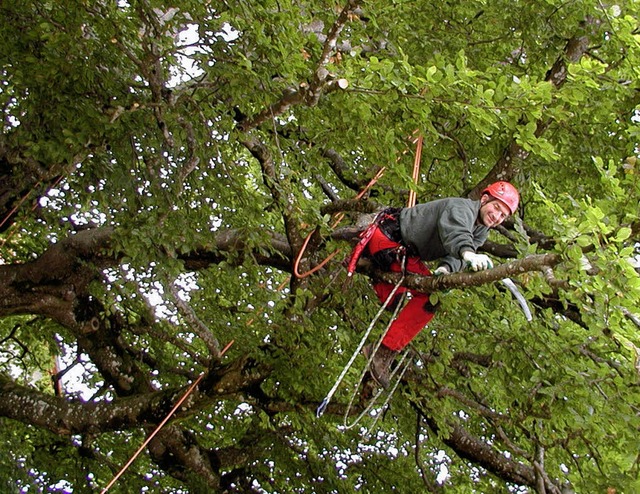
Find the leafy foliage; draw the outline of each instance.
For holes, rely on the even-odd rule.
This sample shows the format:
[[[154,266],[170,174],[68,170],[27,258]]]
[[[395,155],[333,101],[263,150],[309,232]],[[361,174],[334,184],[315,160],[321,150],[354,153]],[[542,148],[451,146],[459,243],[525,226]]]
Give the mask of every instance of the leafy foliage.
[[[639,235],[638,94],[638,4],[628,1],[607,5],[595,1],[395,2],[204,1],[52,2],[26,1],[0,4],[0,102],[4,116],[0,147],[0,416],[2,434],[0,483],[7,492],[91,492],[104,488],[200,375],[198,386],[112,488],[111,492],[612,492],[640,491],[638,456],[640,353],[640,279],[633,263]],[[358,384],[365,360],[358,356],[320,419],[315,411],[351,357],[380,307],[369,285],[377,273],[363,265],[351,280],[341,267],[362,214],[384,206],[402,207],[413,189],[421,202],[457,194],[476,198],[487,183],[508,179],[519,187],[524,201],[514,220],[493,234],[484,249],[504,264],[485,273],[441,280],[407,280],[433,290],[439,314],[413,343],[407,372],[386,405],[379,401],[357,422],[372,389]],[[511,274],[535,312],[529,323],[499,279]],[[417,136],[423,139],[419,181],[411,180]],[[308,278],[294,275],[309,270],[340,248],[338,256]],[[391,314],[383,313],[370,338],[379,337]],[[351,200],[384,168],[362,200]]]

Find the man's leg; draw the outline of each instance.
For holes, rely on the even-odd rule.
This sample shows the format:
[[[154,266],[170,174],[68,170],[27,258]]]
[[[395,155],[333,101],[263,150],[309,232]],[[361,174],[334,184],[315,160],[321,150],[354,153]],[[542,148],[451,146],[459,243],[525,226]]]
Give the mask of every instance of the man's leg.
[[[431,320],[435,314],[435,307],[430,304],[428,294],[412,291],[400,286],[393,299],[389,304],[389,308],[395,308],[402,293],[409,292],[412,297],[401,310],[391,325],[371,363],[371,373],[376,381],[385,388],[389,386],[390,367],[397,353],[405,347]],[[409,258],[407,261],[406,272],[425,275],[431,275],[431,271],[417,258]],[[394,285],[387,283],[380,282],[373,285],[374,290],[380,301],[384,303],[394,289]],[[369,358],[373,349],[374,345],[370,345],[364,349],[365,356]],[[389,270],[398,272],[402,269],[398,263],[394,263]]]
[[[391,302],[390,307],[394,308],[400,295],[409,291],[411,298],[397,316],[383,340],[382,344],[392,350],[398,351],[403,349],[431,320],[435,313],[435,307],[429,303],[429,294],[409,290],[400,286],[396,293],[396,300]],[[419,258],[411,257],[407,259],[406,271],[409,273],[430,276],[431,272],[422,262]],[[383,304],[394,288],[391,284],[380,282],[373,285],[375,293]],[[391,271],[398,271],[402,268],[397,262],[391,266]]]
[[[382,345],[394,351],[400,351],[410,343],[415,337],[431,320],[435,314],[434,309],[429,303],[429,296],[425,294],[412,292],[413,296],[399,313],[382,341]]]

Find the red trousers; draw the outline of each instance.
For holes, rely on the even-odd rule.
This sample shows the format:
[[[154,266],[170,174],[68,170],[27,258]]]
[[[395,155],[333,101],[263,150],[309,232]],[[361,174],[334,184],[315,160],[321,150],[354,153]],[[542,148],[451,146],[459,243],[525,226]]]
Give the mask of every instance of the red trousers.
[[[417,292],[401,286],[396,292],[396,299],[403,293],[409,292],[411,297],[392,323],[386,335],[382,341],[382,344],[392,350],[401,350],[428,324],[435,314],[435,308],[429,304],[429,298],[428,294]],[[393,249],[399,247],[399,244],[389,239],[380,229],[376,228],[367,246],[369,253],[373,254],[385,249]],[[406,272],[414,274],[431,275],[430,271],[418,257],[407,257],[406,264]],[[383,282],[377,282],[372,286],[380,301],[384,303],[394,288],[394,285]],[[399,262],[393,262],[390,267],[391,272],[401,272],[402,268]],[[397,300],[393,300],[390,303],[392,307]]]

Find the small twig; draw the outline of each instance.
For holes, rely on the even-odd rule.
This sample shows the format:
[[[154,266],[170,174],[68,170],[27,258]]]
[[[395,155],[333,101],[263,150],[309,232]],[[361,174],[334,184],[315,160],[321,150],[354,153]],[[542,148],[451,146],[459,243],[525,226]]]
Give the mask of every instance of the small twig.
[[[178,292],[178,289],[175,283],[170,283],[169,288],[172,295],[174,303],[179,312],[185,319],[197,336],[202,339],[214,359],[220,359],[220,349],[218,340],[214,336],[212,332],[198,317],[195,312],[188,303],[182,300]]]
[[[421,425],[422,421],[422,414],[420,411],[416,411],[416,421],[415,444],[415,449],[414,453],[415,461],[420,473],[420,475],[428,492],[432,493],[436,493],[441,491],[440,487],[433,481],[431,479],[428,474],[430,470],[420,458],[421,448],[421,443],[420,438],[423,434]]]
[[[440,398],[447,396],[453,398],[462,404],[472,409],[476,410],[483,416],[495,421],[504,421],[505,417],[498,413],[468,397],[456,390],[444,386],[437,390],[437,397]]]
[[[505,432],[501,426],[496,425],[496,429],[498,436],[507,447],[513,452],[527,459],[531,460],[531,455],[526,451],[512,442]]]

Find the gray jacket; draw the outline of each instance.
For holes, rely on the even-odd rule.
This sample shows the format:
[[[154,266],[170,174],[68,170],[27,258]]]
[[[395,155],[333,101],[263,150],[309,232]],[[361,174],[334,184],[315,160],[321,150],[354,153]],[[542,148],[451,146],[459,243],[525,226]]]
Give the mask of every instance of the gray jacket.
[[[461,256],[464,251],[470,251],[475,252],[487,240],[489,228],[477,222],[481,202],[463,198],[445,198],[403,209],[400,214],[399,222],[402,239],[405,245],[417,251],[422,261],[430,261],[439,260],[439,266],[446,265],[451,272],[460,271],[464,266]]]

